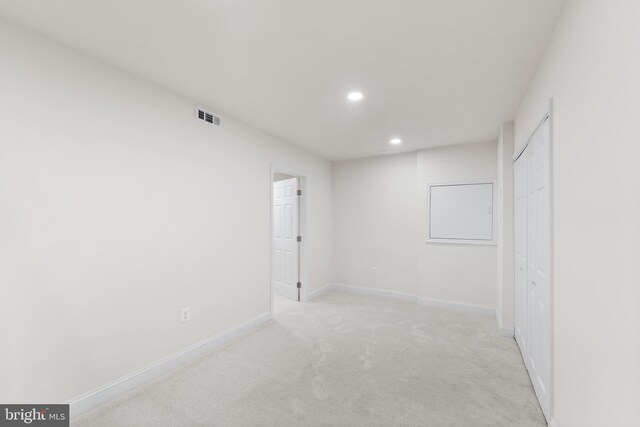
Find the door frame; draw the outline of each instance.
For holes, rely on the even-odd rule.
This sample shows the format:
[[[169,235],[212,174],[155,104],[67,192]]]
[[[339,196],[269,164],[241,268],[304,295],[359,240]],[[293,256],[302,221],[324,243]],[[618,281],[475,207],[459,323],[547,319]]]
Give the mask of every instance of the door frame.
[[[536,131],[548,120],[549,124],[549,199],[550,221],[549,251],[550,261],[549,294],[550,322],[550,329],[549,333],[550,345],[550,366],[549,389],[549,418],[547,422],[552,423],[554,418],[554,366],[555,368],[554,355],[555,328],[554,325],[554,276],[554,201],[554,163],[553,158],[554,136],[554,119],[553,98],[549,98],[546,111],[541,119],[530,133],[525,144],[519,151],[514,153],[513,159],[513,163],[523,154]],[[515,220],[513,220],[514,226],[513,232],[515,233]],[[526,362],[523,354],[523,361],[526,367]],[[513,198],[514,208],[515,213],[515,198]],[[515,285],[515,268],[513,280]],[[515,308],[515,291],[514,293],[514,310]]]
[[[273,280],[273,182],[276,173],[286,174],[299,179],[299,188],[302,192],[298,209],[300,234],[302,235],[302,241],[299,247],[299,273],[302,285],[300,291],[300,302],[306,301],[307,291],[307,256],[308,238],[307,217],[308,189],[308,175],[304,172],[283,164],[271,163],[270,167],[269,182],[269,228],[270,232],[269,239],[269,281],[270,311],[273,315],[273,288],[272,284]]]

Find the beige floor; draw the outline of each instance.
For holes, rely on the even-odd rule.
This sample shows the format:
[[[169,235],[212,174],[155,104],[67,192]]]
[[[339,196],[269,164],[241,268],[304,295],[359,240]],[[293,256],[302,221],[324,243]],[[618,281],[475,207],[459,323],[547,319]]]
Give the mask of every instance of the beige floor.
[[[371,426],[411,425],[432,426],[546,426],[514,340],[498,336],[494,319],[481,315],[426,307],[400,301],[333,292],[309,303],[297,303],[276,299],[274,303],[275,319],[252,333],[229,344],[147,386],[143,387],[74,420],[73,426],[287,426],[310,425]]]

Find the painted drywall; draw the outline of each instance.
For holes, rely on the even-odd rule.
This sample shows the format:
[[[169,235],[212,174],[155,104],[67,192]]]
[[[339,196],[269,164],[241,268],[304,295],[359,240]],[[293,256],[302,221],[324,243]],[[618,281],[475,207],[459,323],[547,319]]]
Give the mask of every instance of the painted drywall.
[[[497,149],[497,193],[498,197],[497,206],[497,297],[496,301],[497,319],[500,327],[507,331],[514,328],[514,209],[513,165],[514,145],[514,122],[502,124],[500,131]]]
[[[416,259],[418,233],[415,191],[416,169],[416,153],[410,153],[355,160],[333,162],[333,249],[334,281],[338,283],[375,289],[415,294],[417,282]],[[377,268],[377,276],[372,273],[372,268]]]
[[[225,116],[220,129],[195,119],[194,102],[122,72],[4,21],[0,21],[0,248],[1,317],[0,398],[2,402],[62,402],[150,364],[231,327],[269,311],[271,162],[308,173],[308,287],[316,290],[331,280],[331,163]],[[181,307],[191,307],[191,321],[179,323]]]
[[[276,182],[293,178],[295,178],[294,176],[278,172],[274,172],[276,173],[273,173],[273,182]]]
[[[417,152],[417,189],[419,228],[417,232],[421,241],[418,248],[418,297],[460,302],[492,308],[496,307],[496,278],[497,254],[495,245],[480,245],[437,243],[427,243],[427,186],[431,183],[464,182],[478,180],[495,180],[497,168],[496,161],[497,142],[485,142],[487,143],[469,144],[421,150]]]
[[[495,245],[472,245],[427,243],[427,183],[457,182],[480,179],[495,180],[497,171],[496,142],[488,142],[422,150],[415,153],[393,155],[333,163],[333,236],[334,276],[335,282],[353,286],[411,294],[419,297],[477,305],[492,309],[496,307],[497,254]],[[378,269],[378,275],[371,274],[374,267]]]
[[[548,99],[553,97],[553,290],[553,419],[558,427],[613,426],[640,426],[640,220],[640,167],[640,126],[640,56],[637,49],[640,36],[640,1],[613,1],[569,0],[538,70],[516,116],[516,147],[521,149],[546,111]]]

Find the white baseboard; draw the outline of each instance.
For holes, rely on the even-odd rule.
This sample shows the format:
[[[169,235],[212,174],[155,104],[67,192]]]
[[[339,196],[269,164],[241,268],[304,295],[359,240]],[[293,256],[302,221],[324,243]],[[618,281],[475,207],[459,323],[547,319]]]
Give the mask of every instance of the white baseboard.
[[[359,287],[343,284],[339,284],[335,283],[331,285],[331,289],[339,291],[365,295],[383,297],[401,300],[415,303],[418,297],[414,294],[405,293],[393,291],[376,289],[370,288]]]
[[[514,327],[512,327],[504,326],[502,322],[502,318],[500,313],[498,309],[496,309],[495,314],[496,321],[500,335],[506,337],[513,338],[515,333]]]
[[[70,417],[73,418],[101,405],[121,395],[158,378],[171,370],[176,368],[231,340],[247,333],[273,318],[270,312],[241,323],[229,329],[189,347],[173,355],[167,357],[151,365],[136,371],[66,402],[70,405]]]
[[[328,284],[318,289],[310,292],[305,295],[305,301],[310,301],[323,295],[332,290],[332,284]]]
[[[421,297],[418,300],[418,304],[430,306],[434,307],[454,309],[470,312],[486,315],[493,316],[495,312],[494,308],[476,304],[466,303],[454,301],[442,300],[433,298]]]
[[[495,309],[490,307],[462,302],[441,300],[432,298],[422,297],[412,294],[386,290],[367,288],[335,283],[328,286],[333,290],[358,294],[382,297],[391,298],[416,303],[418,304],[442,308],[454,309],[494,316]]]

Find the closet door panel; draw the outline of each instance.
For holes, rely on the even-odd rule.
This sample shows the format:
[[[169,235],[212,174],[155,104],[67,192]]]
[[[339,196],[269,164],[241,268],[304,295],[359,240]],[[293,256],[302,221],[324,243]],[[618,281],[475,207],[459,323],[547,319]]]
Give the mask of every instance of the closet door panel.
[[[529,349],[528,345],[527,298],[527,261],[526,263],[527,245],[526,241],[527,235],[527,178],[526,169],[527,171],[526,151],[514,162],[514,246],[515,254],[514,258],[515,264],[514,291],[515,305],[515,338],[519,346],[526,364],[528,365],[528,357]]]
[[[526,255],[527,277],[527,300],[528,339],[528,366],[535,391],[544,413],[548,418],[550,408],[551,354],[551,279],[551,229],[550,152],[549,123],[548,119],[537,130],[530,141],[526,151],[527,167],[527,250]]]

